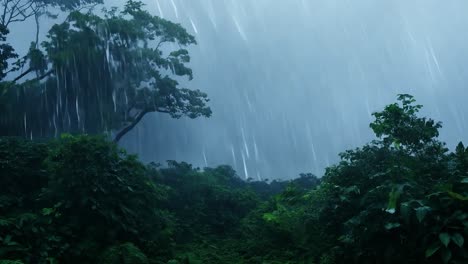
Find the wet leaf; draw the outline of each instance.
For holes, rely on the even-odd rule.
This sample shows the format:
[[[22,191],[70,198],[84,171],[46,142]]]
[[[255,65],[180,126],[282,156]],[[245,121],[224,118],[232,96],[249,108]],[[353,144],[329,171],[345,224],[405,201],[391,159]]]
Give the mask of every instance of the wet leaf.
[[[450,241],[450,235],[448,233],[444,232],[439,234],[439,238],[443,245],[446,247],[449,245]]]
[[[435,243],[430,246],[430,247],[426,249],[425,253],[425,257],[428,258],[435,254],[440,248],[440,244],[439,243]]]
[[[399,223],[386,223],[385,225],[385,229],[388,230],[389,230],[400,227],[402,225]]]
[[[464,242],[464,238],[461,234],[457,233],[455,233],[455,234],[451,236],[451,239],[457,246],[462,247],[463,247]]]
[[[431,208],[427,206],[423,206],[415,209],[417,218],[419,222],[422,222],[427,214],[431,209]]]
[[[452,258],[452,254],[450,250],[446,249],[445,248],[442,252],[441,256],[443,261],[443,263],[449,263],[450,259]]]

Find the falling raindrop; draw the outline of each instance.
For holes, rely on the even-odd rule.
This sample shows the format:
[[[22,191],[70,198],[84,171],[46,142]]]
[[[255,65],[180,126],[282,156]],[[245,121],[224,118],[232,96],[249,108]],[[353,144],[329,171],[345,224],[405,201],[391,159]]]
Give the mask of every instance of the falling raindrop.
[[[243,151],[242,153],[242,157],[244,172],[245,179],[248,179],[249,177],[247,166],[245,156]]]
[[[193,29],[196,34],[198,34],[198,31],[196,26],[193,20],[191,19],[193,18],[189,18]]]
[[[178,11],[177,7],[174,1],[175,0],[171,0],[171,3],[173,7],[176,18],[179,18]]]

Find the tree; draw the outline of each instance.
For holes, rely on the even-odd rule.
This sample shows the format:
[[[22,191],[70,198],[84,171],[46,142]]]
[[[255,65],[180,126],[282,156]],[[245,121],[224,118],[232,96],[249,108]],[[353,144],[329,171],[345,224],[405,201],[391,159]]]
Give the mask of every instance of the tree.
[[[17,71],[25,65],[27,56],[14,63],[12,68],[9,68],[8,60],[13,59],[18,57],[13,48],[9,43],[5,43],[6,37],[9,33],[9,27],[12,23],[23,22],[31,18],[35,18],[36,26],[36,33],[34,45],[36,49],[39,42],[39,17],[45,14],[49,15],[49,17],[55,17],[48,11],[48,7],[53,7],[62,9],[63,11],[67,10],[71,10],[87,4],[95,4],[102,3],[102,0],[2,0],[0,7],[0,40],[2,43],[0,47],[1,51],[0,60],[0,80],[2,80],[8,73]],[[34,71],[34,68],[30,67],[14,79],[13,82],[16,82],[28,74]]]
[[[179,87],[178,78],[187,77],[190,81],[193,77],[192,70],[185,65],[190,62],[190,56],[185,47],[196,43],[195,38],[179,25],[150,14],[142,9],[142,2],[129,0],[121,12],[115,8],[104,10],[104,16],[98,16],[90,12],[84,13],[72,11],[64,23],[53,26],[48,35],[48,40],[42,43],[45,54],[35,53],[35,70],[40,72],[39,76],[48,75],[45,82],[33,81],[23,83],[20,88],[8,90],[13,101],[7,107],[6,113],[17,113],[24,116],[23,122],[18,122],[17,117],[10,118],[6,115],[10,122],[4,122],[13,134],[35,135],[46,136],[57,135],[62,132],[81,132],[90,133],[115,132],[114,141],[117,142],[138,124],[147,113],[154,112],[168,113],[175,118],[186,116],[193,118],[211,115],[211,109],[205,105],[208,101],[206,94],[198,90],[191,90]]]
[[[394,103],[385,107],[384,111],[373,113],[375,120],[370,125],[376,136],[382,138],[385,145],[393,144],[398,147],[401,146],[406,148],[410,151],[416,151],[424,145],[430,142],[439,135],[438,129],[441,128],[441,123],[424,117],[418,117],[417,114],[422,107],[422,105],[414,105],[415,101],[412,95],[404,94],[399,94],[397,100],[401,103]]]
[[[340,155],[342,159],[340,163],[327,169],[323,182],[334,187],[335,191],[328,199],[330,203],[324,213],[328,215],[333,214],[332,224],[327,227],[341,242],[342,262],[363,263],[440,263],[440,259],[444,263],[466,263],[466,251],[463,247],[463,240],[468,234],[465,226],[468,218],[466,204],[467,196],[464,172],[465,149],[461,143],[457,148],[456,154],[448,154],[444,143],[437,139],[440,123],[417,115],[422,106],[416,105],[413,97],[409,95],[398,95],[399,102],[387,106],[383,111],[374,113],[375,119],[370,125],[379,139],[355,150],[350,150]],[[454,241],[450,246],[446,239]]]

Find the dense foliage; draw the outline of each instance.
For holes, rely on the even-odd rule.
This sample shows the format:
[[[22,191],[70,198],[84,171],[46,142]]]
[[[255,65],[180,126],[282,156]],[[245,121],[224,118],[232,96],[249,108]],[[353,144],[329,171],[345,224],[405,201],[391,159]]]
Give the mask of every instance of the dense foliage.
[[[175,118],[185,116],[192,118],[211,115],[207,95],[200,91],[180,87],[179,82],[185,78],[191,80],[193,77],[192,70],[187,66],[191,59],[185,46],[196,44],[195,38],[180,25],[150,14],[144,10],[141,2],[129,0],[121,11],[117,9],[103,10],[99,16],[94,12],[84,12],[77,10],[70,12],[64,22],[53,26],[48,32],[47,39],[40,44],[33,41],[28,54],[16,64],[24,71],[13,80],[0,83],[0,135],[34,137],[56,137],[64,132],[75,133],[102,134],[106,132],[115,134],[114,141],[119,141],[121,137],[134,128],[147,113],[154,112],[166,113]],[[15,56],[11,49],[3,49],[2,57],[10,58]],[[7,59],[0,68],[8,69]],[[70,1],[70,9],[77,3]],[[0,27],[0,41],[4,38]]]
[[[251,182],[241,180],[229,166],[201,170],[188,164],[169,161],[167,166],[152,164],[146,166],[101,137],[63,135],[60,139],[47,142],[34,142],[11,138],[0,139],[0,253],[0,263],[322,263],[466,263],[468,259],[467,243],[468,231],[468,149],[461,142],[452,153],[437,138],[440,123],[417,116],[421,107],[408,95],[399,95],[399,101],[374,114],[375,120],[371,125],[378,138],[363,147],[341,153],[341,162],[329,168],[320,182],[314,175],[306,174],[290,182]]]

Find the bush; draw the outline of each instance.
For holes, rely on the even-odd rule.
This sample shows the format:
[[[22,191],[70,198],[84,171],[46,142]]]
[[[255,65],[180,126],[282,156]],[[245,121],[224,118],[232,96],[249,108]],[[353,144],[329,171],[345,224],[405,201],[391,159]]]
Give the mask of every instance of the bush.
[[[99,263],[104,264],[149,264],[148,260],[145,254],[133,244],[131,243],[125,243],[120,245],[111,247],[104,251],[100,259]]]
[[[1,150],[0,163],[2,188],[0,208],[4,213],[0,219],[0,257],[22,259],[28,263],[47,263],[54,259],[68,263],[93,262],[103,249],[118,241],[130,241],[136,244],[145,244],[147,240],[167,242],[170,236],[170,216],[159,207],[159,203],[164,199],[164,189],[157,186],[146,176],[146,167],[138,161],[135,156],[128,155],[114,144],[101,137],[79,136],[64,135],[61,139],[46,144],[16,139],[0,139]]]

